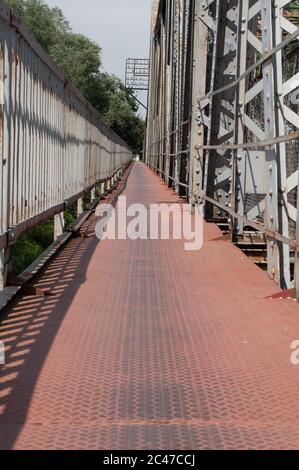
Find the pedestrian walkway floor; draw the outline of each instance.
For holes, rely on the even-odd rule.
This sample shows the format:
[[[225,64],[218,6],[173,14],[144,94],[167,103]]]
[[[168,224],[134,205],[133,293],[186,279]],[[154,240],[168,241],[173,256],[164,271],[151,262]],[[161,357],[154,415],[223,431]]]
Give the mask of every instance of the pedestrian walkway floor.
[[[16,299],[1,315],[0,338],[7,345],[6,365],[0,367],[0,449],[160,449],[299,448],[299,368],[290,363],[290,344],[299,337],[299,306],[293,300],[269,300],[269,296],[279,290],[265,274],[228,241],[219,239],[221,233],[215,224],[204,224],[204,247],[199,252],[185,252],[182,241],[176,240],[106,240],[100,243],[94,236],[72,238],[35,280],[35,284],[48,289],[52,295],[44,297],[23,296]],[[136,163],[133,167],[123,194],[127,196],[128,203],[175,202],[179,198],[143,163]]]

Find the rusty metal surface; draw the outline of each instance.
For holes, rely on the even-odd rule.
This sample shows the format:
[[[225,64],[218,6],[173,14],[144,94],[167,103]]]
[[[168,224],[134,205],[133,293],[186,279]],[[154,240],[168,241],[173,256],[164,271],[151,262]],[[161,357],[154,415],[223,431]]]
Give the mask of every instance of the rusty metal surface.
[[[290,300],[270,300],[265,298],[277,292],[277,287],[229,241],[219,241],[220,231],[214,224],[205,224],[205,245],[200,252],[186,253],[181,241],[105,241],[99,244],[93,237],[72,239],[37,279],[34,285],[50,291],[52,295],[47,297],[20,297],[7,311],[0,325],[0,339],[5,341],[7,348],[7,365],[1,369],[0,390],[0,449],[146,449],[299,448],[299,368],[290,365],[290,343],[298,336],[299,326],[298,305]],[[173,202],[179,199],[144,164],[135,164],[124,193],[130,202]],[[89,220],[88,231],[93,233]]]

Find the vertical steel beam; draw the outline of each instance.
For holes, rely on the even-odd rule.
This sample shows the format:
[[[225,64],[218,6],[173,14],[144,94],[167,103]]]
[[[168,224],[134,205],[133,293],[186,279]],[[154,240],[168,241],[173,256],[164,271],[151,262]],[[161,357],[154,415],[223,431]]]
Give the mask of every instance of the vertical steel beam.
[[[171,146],[170,141],[171,141],[169,133],[171,121],[171,69],[172,53],[171,40],[172,30],[171,23],[172,19],[171,14],[171,1],[167,0],[166,5],[166,43],[165,80],[165,84],[166,88],[165,93],[165,108],[166,112],[165,117],[165,181],[169,186],[170,162],[170,152]]]
[[[246,167],[247,151],[241,149],[233,152],[234,156],[232,163],[232,170],[230,196],[232,209],[239,214],[245,216],[245,201]],[[237,75],[240,76],[246,71],[248,64],[249,49],[248,46],[248,22],[249,0],[241,0],[240,5],[240,12],[238,22],[238,39],[237,62]],[[235,142],[238,144],[245,142],[246,135],[244,121],[246,85],[247,80],[242,80],[238,86],[236,91],[235,114]],[[235,238],[235,233],[239,234],[243,234],[244,224],[241,220],[234,220],[232,224],[232,237]]]
[[[205,13],[207,24],[213,25],[212,29],[214,37],[213,56],[210,67],[211,83],[210,91],[219,89],[228,84],[236,78],[237,70],[237,34],[240,2],[236,0],[221,0],[221,2],[214,2],[213,15]],[[215,145],[234,142],[234,134],[235,118],[234,114],[235,108],[235,89],[230,89],[215,95],[211,101],[209,116],[204,118],[208,127],[208,144]],[[205,191],[207,195],[226,206],[229,205],[232,169],[231,167],[232,157],[232,153],[219,148],[218,150],[206,152],[205,185]],[[206,205],[206,216],[209,218],[227,218],[225,213],[208,202]]]
[[[287,192],[287,155],[285,142],[277,145],[278,163],[278,222],[279,230],[285,237],[289,237],[288,193]],[[284,112],[283,79],[283,52],[281,49],[274,57],[274,62],[275,68],[274,73],[275,91],[275,107],[276,129],[276,136],[284,135],[286,126]],[[279,244],[280,284],[282,288],[288,288],[291,286],[290,265],[290,250],[288,244]],[[274,27],[274,46],[280,44],[283,39],[282,28],[281,24],[284,16],[284,11],[279,2],[275,2],[273,13],[274,17],[273,21]]]
[[[208,29],[205,23],[202,22],[200,16],[201,11],[200,6],[200,2],[195,1],[194,16],[193,49],[193,68],[192,73],[193,77],[192,88],[192,102],[190,134],[189,186],[190,200],[191,204],[196,204],[200,202],[200,198],[203,188],[204,158],[204,154],[203,150],[196,149],[196,146],[200,146],[204,144],[204,125],[198,114],[198,98],[204,96],[206,92],[207,59],[208,37]]]
[[[278,156],[275,148],[272,144],[266,151],[266,173],[265,177],[266,183],[266,201],[265,218],[264,222],[267,229],[274,231],[278,231],[279,226],[278,221]],[[265,139],[270,139],[275,137],[275,116],[274,111],[275,107],[274,84],[273,58],[269,58],[263,65],[264,110]],[[273,19],[272,2],[269,0],[261,0],[262,44],[264,55],[271,50],[273,46]],[[267,238],[267,251],[268,273],[269,277],[279,283],[279,252],[278,243],[273,239]]]

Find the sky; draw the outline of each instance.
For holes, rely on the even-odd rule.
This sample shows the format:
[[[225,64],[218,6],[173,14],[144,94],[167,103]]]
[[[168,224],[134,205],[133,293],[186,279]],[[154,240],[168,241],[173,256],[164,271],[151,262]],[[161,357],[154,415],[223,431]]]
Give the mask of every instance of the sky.
[[[141,58],[148,57],[149,53],[149,43],[151,12],[151,0],[44,0],[50,7],[57,6],[62,9],[72,28],[75,33],[81,33],[86,35],[100,45],[102,49],[102,55],[104,70],[117,76],[124,80],[126,58],[131,57]]]

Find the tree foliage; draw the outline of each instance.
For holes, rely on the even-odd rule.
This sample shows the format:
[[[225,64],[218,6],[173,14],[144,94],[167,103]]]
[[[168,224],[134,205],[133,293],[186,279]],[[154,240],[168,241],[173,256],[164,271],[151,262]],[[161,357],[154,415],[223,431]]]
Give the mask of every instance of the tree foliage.
[[[68,22],[60,8],[51,8],[42,0],[6,0],[6,2],[27,25],[36,39],[70,80],[80,91],[83,95],[97,110],[104,121],[108,125],[125,140],[135,153],[140,153],[142,149],[145,125],[143,119],[139,118],[136,102],[127,92],[118,78],[102,71],[101,49],[99,45],[83,35],[73,33]]]

